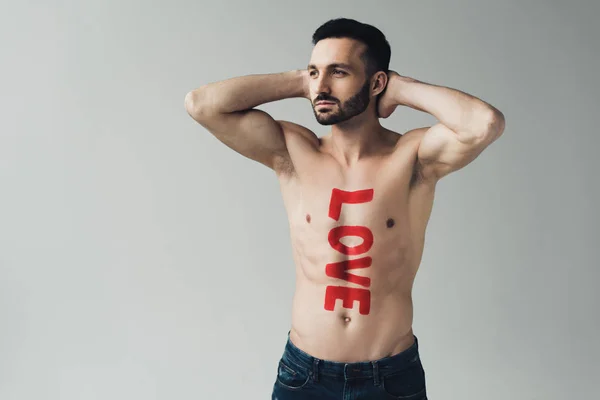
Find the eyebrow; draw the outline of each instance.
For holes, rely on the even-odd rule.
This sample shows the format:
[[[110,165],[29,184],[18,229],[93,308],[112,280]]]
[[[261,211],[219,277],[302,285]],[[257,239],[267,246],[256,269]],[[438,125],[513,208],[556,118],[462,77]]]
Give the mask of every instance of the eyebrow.
[[[332,63],[327,66],[328,69],[338,68],[342,68],[350,70],[354,69],[348,64],[342,63]],[[307,68],[308,69],[317,69],[316,65],[313,64],[309,64]]]

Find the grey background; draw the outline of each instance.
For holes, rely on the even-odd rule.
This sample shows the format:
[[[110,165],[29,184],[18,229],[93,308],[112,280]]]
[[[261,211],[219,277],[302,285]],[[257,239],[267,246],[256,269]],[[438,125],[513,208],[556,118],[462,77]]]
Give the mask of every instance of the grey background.
[[[507,119],[505,134],[468,167],[440,181],[421,267],[414,286],[414,330],[419,339],[431,400],[502,399],[552,400],[599,397],[600,355],[598,174],[599,46],[599,2],[517,1],[237,2],[195,1],[151,2],[114,0],[103,2],[15,2],[4,4],[0,20],[1,68],[0,177],[0,399],[267,399],[270,393],[289,326],[294,277],[287,221],[274,172],[227,149],[184,112],[184,94],[202,84],[235,76],[305,68],[310,57],[312,31],[331,17],[345,16],[376,25],[387,35],[392,47],[392,70],[423,81],[456,88],[484,99],[502,110]],[[323,134],[306,100],[292,99],[261,106],[276,118],[292,120]],[[431,115],[401,106],[383,125],[400,132],[437,121]]]

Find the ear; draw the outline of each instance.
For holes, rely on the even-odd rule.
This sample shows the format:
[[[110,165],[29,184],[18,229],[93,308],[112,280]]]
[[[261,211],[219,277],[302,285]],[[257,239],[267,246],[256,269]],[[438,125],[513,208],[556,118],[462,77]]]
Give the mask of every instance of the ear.
[[[388,82],[388,78],[387,74],[383,71],[377,71],[372,78],[372,86],[371,84],[372,92],[373,96],[376,96],[380,94],[384,91],[386,87]]]

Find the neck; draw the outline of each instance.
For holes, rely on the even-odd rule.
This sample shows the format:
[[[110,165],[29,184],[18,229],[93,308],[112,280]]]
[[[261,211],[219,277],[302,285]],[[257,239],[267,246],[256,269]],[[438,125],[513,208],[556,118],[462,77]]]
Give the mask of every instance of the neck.
[[[365,112],[347,121],[332,126],[331,135],[333,156],[346,166],[351,166],[355,164],[360,160],[375,152],[380,147],[383,140],[383,133],[384,129],[375,115],[369,115]]]

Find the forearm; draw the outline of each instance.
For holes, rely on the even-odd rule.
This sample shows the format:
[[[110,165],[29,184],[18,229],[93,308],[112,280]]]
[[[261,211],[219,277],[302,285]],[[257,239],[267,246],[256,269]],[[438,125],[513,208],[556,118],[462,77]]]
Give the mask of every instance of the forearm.
[[[203,111],[223,113],[228,113],[250,109],[262,104],[288,98],[301,97],[306,97],[306,71],[300,70],[295,70],[279,73],[241,76],[205,85],[189,93],[186,99],[186,104],[193,103],[195,108],[201,107]]]
[[[503,117],[501,112],[494,107],[480,99],[458,90],[430,84],[406,77],[396,76],[395,89],[394,93],[396,101],[399,105],[404,105],[433,115],[443,124],[465,140],[480,136],[493,130],[497,120]]]

